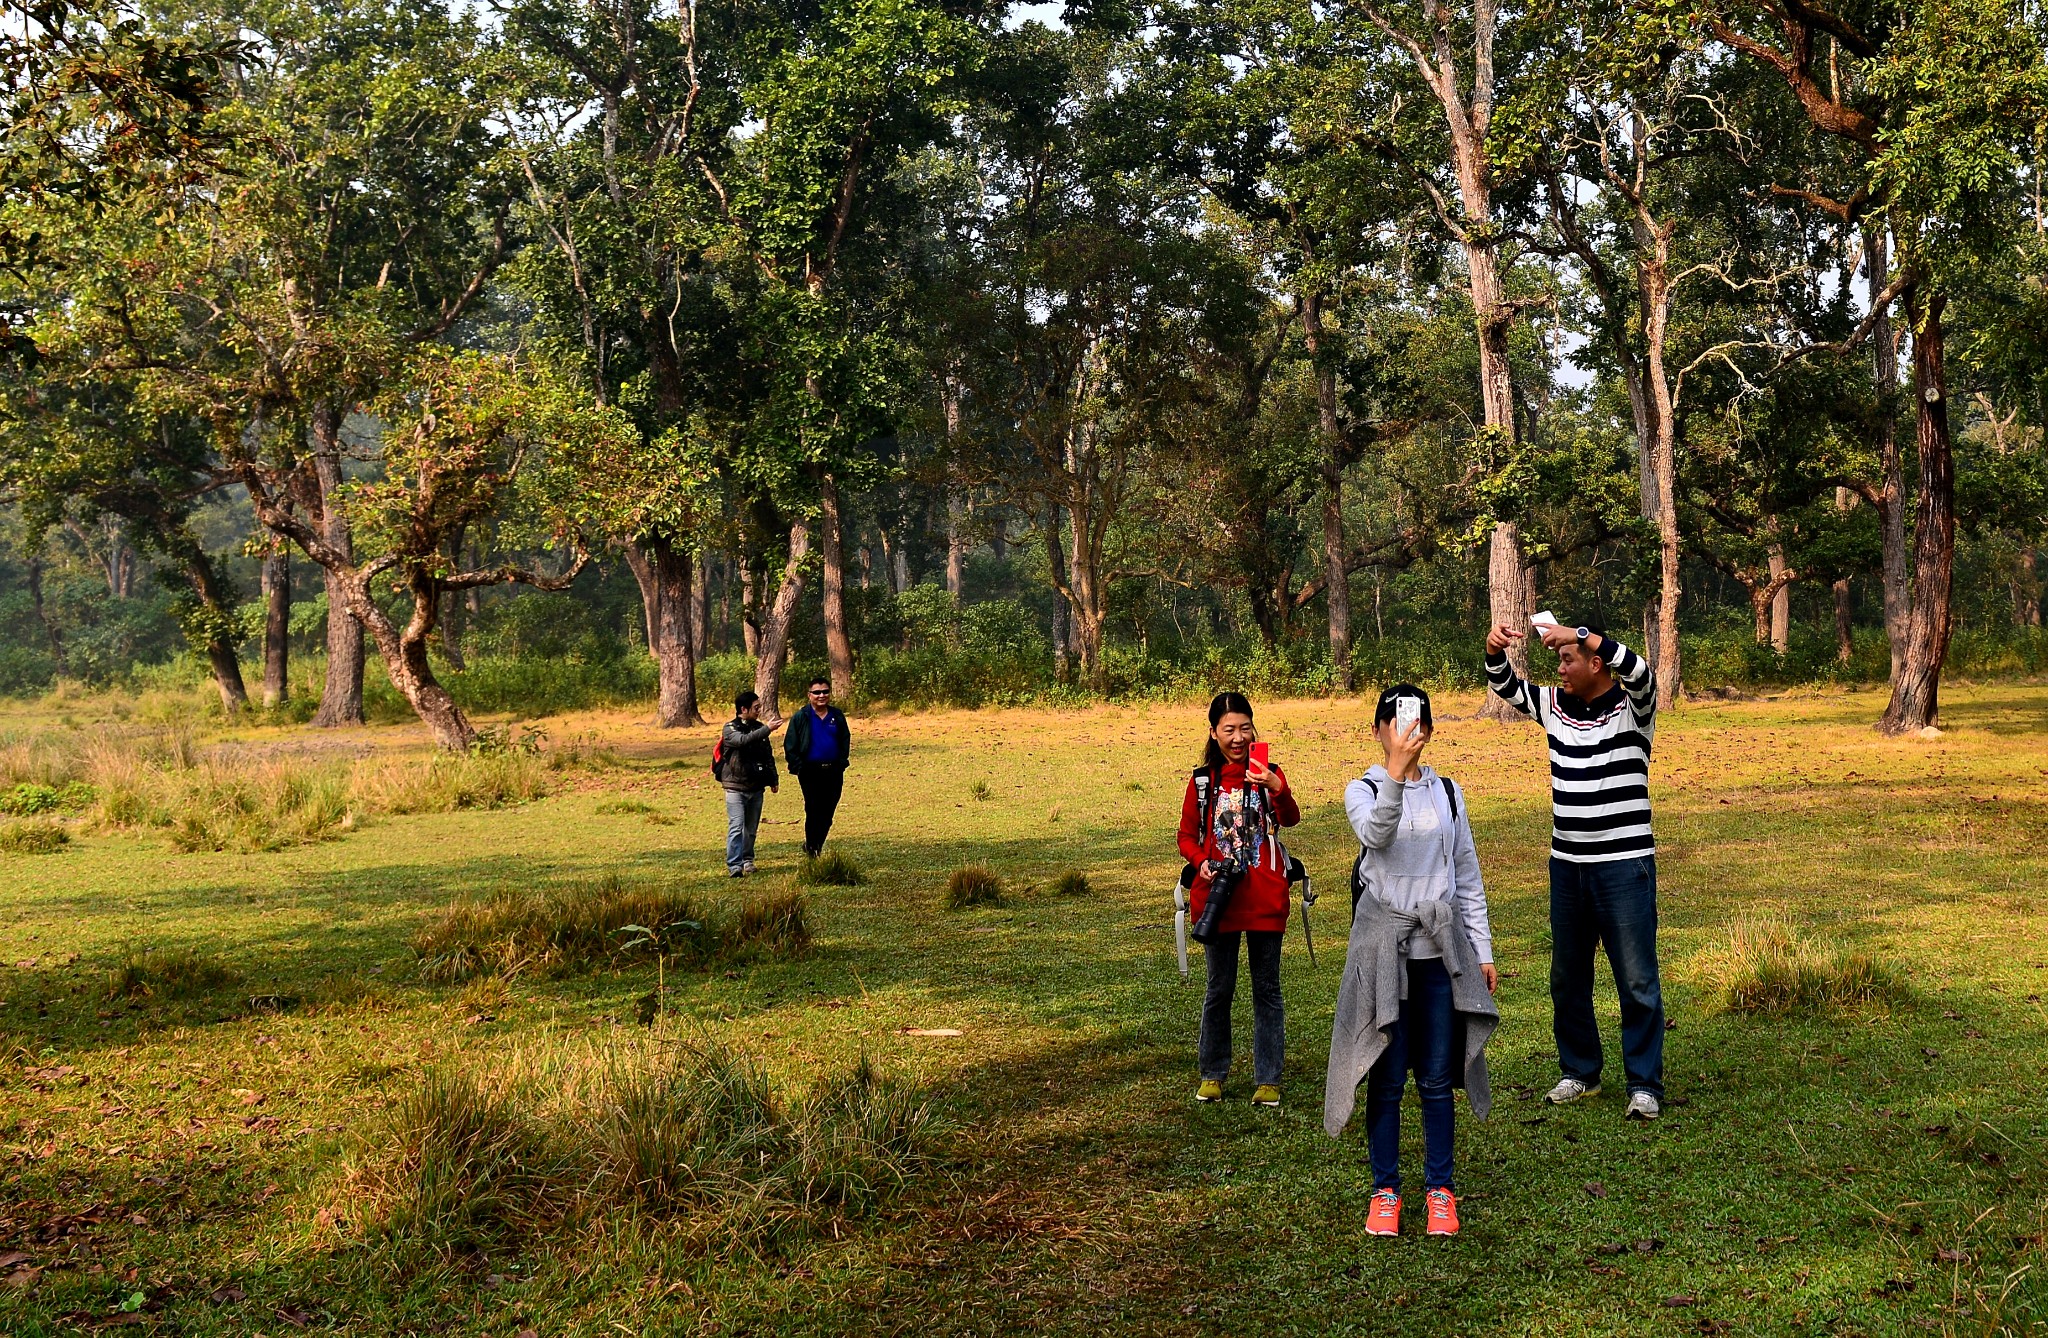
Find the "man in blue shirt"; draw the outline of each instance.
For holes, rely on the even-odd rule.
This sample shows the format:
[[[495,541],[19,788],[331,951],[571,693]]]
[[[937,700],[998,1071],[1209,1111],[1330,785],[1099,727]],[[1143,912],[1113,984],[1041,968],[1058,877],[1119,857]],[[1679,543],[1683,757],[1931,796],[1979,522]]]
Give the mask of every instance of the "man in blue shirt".
[[[805,857],[816,858],[823,850],[842,794],[844,777],[850,755],[850,733],[844,714],[831,704],[830,680],[814,677],[807,686],[807,707],[798,711],[785,732],[785,755],[791,772],[797,777],[804,797],[806,821]]]

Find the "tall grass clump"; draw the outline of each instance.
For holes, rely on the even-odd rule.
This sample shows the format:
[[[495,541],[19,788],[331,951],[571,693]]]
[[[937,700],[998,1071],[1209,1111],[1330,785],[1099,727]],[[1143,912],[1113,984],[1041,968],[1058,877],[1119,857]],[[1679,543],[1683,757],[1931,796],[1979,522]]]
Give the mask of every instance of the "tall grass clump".
[[[1077,870],[1066,870],[1056,879],[1049,890],[1049,895],[1056,898],[1076,898],[1090,896],[1093,889],[1086,874]]]
[[[548,765],[537,753],[513,750],[434,755],[427,759],[382,759],[358,763],[351,783],[374,810],[399,815],[508,807],[543,797],[548,791]]]
[[[948,909],[957,910],[978,906],[998,904],[1002,899],[1004,891],[1003,881],[993,870],[983,865],[971,865],[956,870],[949,876],[945,896],[945,903]]]
[[[0,826],[0,853],[24,855],[56,853],[65,847],[71,839],[68,829],[59,823],[46,820],[13,821]]]
[[[169,840],[182,851],[265,851],[330,838],[353,829],[358,824],[345,772],[335,764],[310,764],[290,758],[247,764],[237,759],[214,759],[195,767],[169,801]]]
[[[1728,946],[1714,965],[1725,1007],[1734,1012],[1765,1016],[1818,1015],[1841,1007],[1901,1001],[1908,991],[1902,974],[1894,966],[1866,952],[1823,944],[1798,935],[1785,923],[1765,920],[1737,924]]]
[[[420,978],[432,983],[458,983],[479,975],[564,974],[607,962],[659,957],[673,964],[700,965],[752,956],[795,956],[808,949],[809,930],[800,893],[751,904],[736,914],[704,906],[672,881],[629,881],[611,873],[593,881],[538,888],[503,888],[484,896],[461,898],[413,937]]]
[[[178,999],[200,996],[240,984],[243,978],[238,970],[217,958],[182,949],[131,952],[110,971],[108,996],[115,999],[148,997]]]
[[[866,874],[855,861],[836,851],[827,851],[815,857],[802,860],[795,875],[797,884],[809,886],[837,886],[848,887],[864,885],[868,880]]]
[[[404,1254],[441,1256],[513,1245],[596,1222],[666,1228],[705,1243],[758,1243],[871,1211],[902,1186],[921,1164],[931,1110],[919,1090],[886,1079],[865,1059],[802,1090],[783,1092],[754,1057],[720,1041],[681,1045],[671,1040],[612,1046],[584,1046],[518,1054],[488,1072],[442,1071],[429,1076],[373,1140],[349,1187],[370,1238]]]

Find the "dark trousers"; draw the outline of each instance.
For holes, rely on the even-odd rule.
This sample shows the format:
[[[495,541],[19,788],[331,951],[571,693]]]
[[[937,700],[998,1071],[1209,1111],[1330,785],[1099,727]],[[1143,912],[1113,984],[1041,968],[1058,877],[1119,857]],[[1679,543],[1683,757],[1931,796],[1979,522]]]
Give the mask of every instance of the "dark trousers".
[[[1552,955],[1551,982],[1555,1037],[1562,1074],[1592,1085],[1600,1079],[1604,1057],[1593,1001],[1596,946],[1604,946],[1615,979],[1620,1005],[1623,1060],[1628,1089],[1663,1097],[1663,1043],[1665,1024],[1656,950],[1656,873],[1654,857],[1638,857],[1595,863],[1575,863],[1552,858],[1550,862]]]
[[[1232,1009],[1238,973],[1240,938],[1248,940],[1254,1011],[1254,1067],[1256,1084],[1279,1084],[1284,1060],[1284,1009],[1280,981],[1280,964],[1284,933],[1277,931],[1243,931],[1218,934],[1205,948],[1207,987],[1202,1011],[1198,1058],[1201,1077],[1221,1082],[1228,1078],[1232,1062]]]
[[[817,767],[806,765],[798,770],[798,779],[805,803],[805,853],[814,856],[821,853],[828,837],[843,791],[844,771],[836,767]]]
[[[1399,1189],[1400,1110],[1409,1071],[1413,1071],[1419,1096],[1424,1145],[1424,1188],[1452,1188],[1455,1108],[1454,1094],[1455,1034],[1452,981],[1440,958],[1408,962],[1408,990],[1386,1048],[1367,1076],[1367,1117],[1369,1149],[1375,1189]]]

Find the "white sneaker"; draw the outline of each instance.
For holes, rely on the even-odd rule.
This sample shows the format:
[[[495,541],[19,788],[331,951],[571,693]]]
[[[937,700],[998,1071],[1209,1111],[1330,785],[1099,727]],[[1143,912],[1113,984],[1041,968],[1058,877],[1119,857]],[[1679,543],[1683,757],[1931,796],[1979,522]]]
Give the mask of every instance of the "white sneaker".
[[[1631,1094],[1624,1114],[1624,1119],[1647,1120],[1655,1120],[1661,1116],[1661,1105],[1657,1097],[1645,1091],[1636,1091]]]
[[[1589,1085],[1575,1078],[1567,1077],[1560,1080],[1542,1099],[1546,1105],[1563,1105],[1600,1094],[1601,1088],[1597,1083]]]
[[[757,872],[757,867],[752,860],[743,862],[740,870],[743,875],[751,876]]]

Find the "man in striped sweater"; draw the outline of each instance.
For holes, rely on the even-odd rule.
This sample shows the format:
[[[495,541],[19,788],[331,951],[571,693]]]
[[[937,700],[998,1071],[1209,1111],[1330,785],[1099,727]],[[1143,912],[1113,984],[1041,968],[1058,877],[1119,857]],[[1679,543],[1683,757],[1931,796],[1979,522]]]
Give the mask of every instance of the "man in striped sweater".
[[[1550,855],[1552,955],[1551,988],[1561,1079],[1544,1099],[1560,1105],[1598,1094],[1604,1057],[1592,1000],[1595,947],[1604,945],[1619,992],[1628,1119],[1656,1119],[1662,1111],[1664,1018],[1656,951],[1656,867],[1647,779],[1655,720],[1656,676],[1643,658],[1596,627],[1548,624],[1538,629],[1544,645],[1559,654],[1561,687],[1535,687],[1515,674],[1504,651],[1524,634],[1508,626],[1495,627],[1487,639],[1486,673],[1491,690],[1544,727],[1548,739],[1554,821]]]

